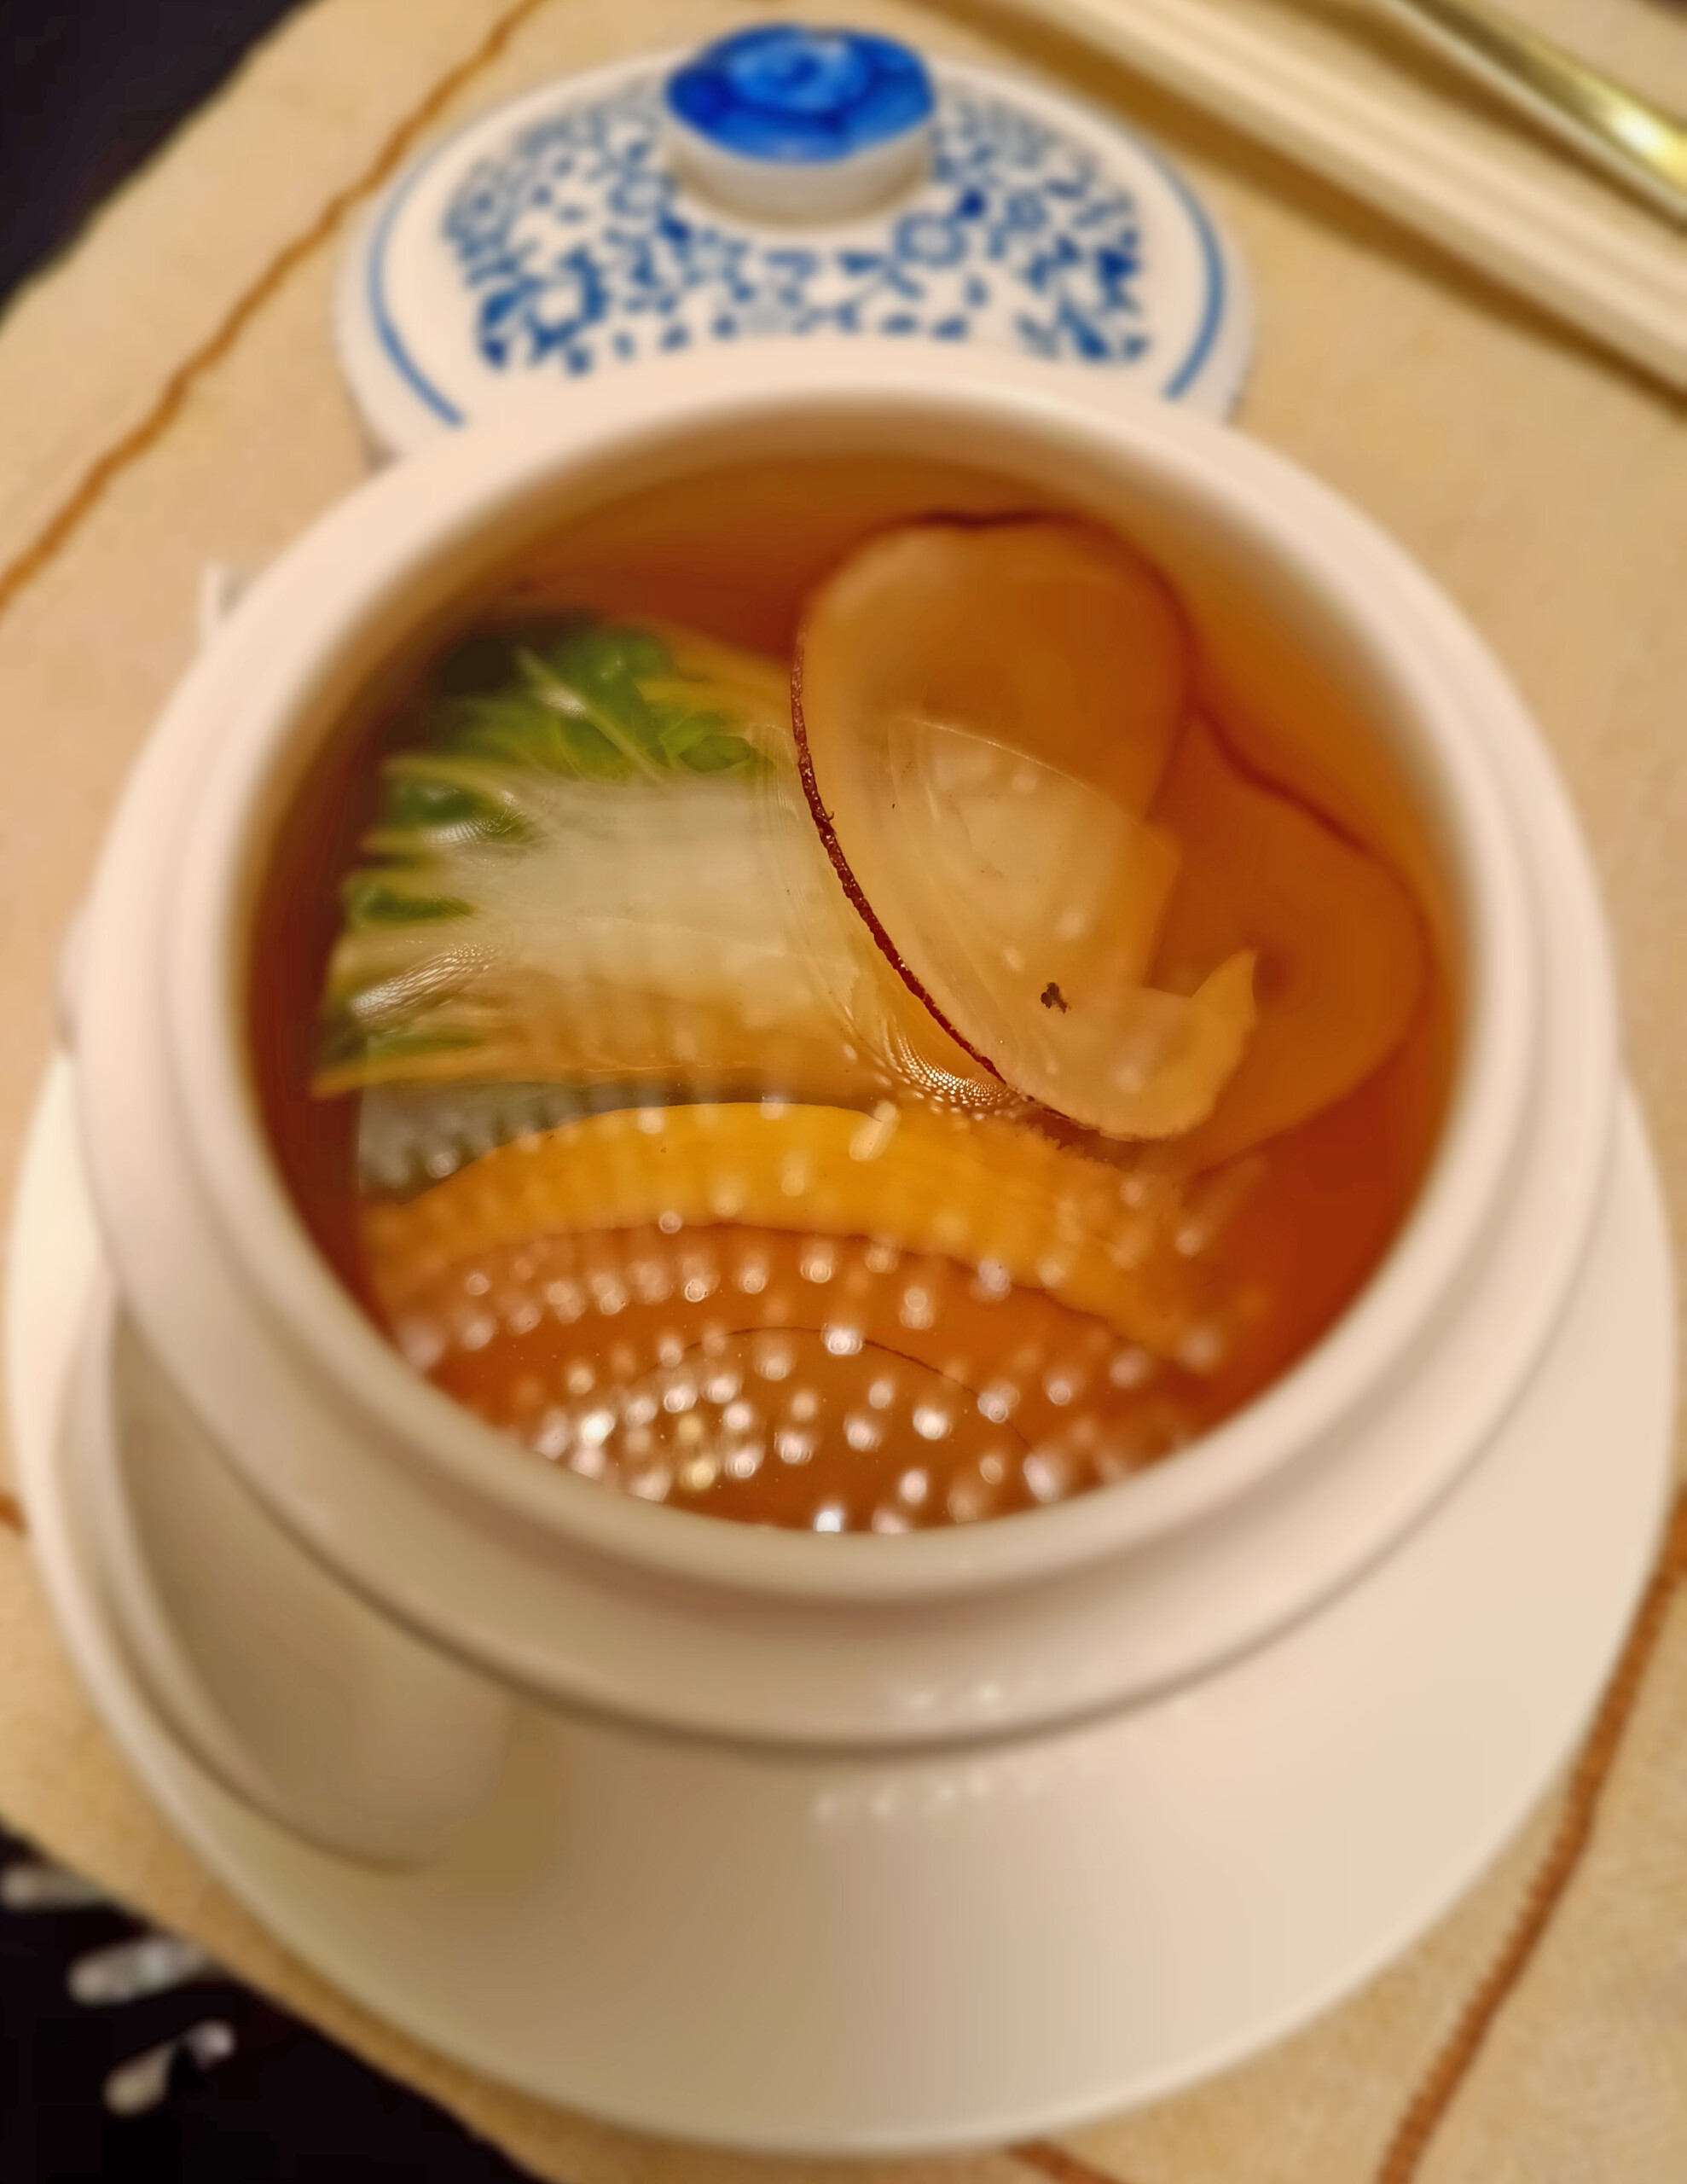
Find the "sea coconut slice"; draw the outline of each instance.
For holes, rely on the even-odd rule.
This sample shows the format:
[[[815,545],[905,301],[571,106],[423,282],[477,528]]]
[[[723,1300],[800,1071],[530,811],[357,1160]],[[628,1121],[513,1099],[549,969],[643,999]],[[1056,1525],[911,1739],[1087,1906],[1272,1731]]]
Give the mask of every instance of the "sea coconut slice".
[[[1016,1092],[1086,1127],[1124,1138],[1174,1136],[1203,1121],[1237,1066],[1254,1023],[1250,959],[1245,949],[1215,961],[1195,991],[1173,994],[1145,983],[1180,859],[1175,836],[1146,817],[1173,750],[1188,694],[1187,644],[1177,605],[1160,577],[1110,533],[1064,518],[925,520],[880,534],[849,559],[812,599],[801,636],[793,682],[793,718],[809,804],[845,891],[890,962],[949,1035]]]
[[[1159,985],[1189,987],[1211,963],[1245,949],[1255,955],[1257,1025],[1213,1115],[1182,1148],[1196,1165],[1222,1161],[1308,1118],[1354,1090],[1400,1044],[1420,1002],[1427,973],[1427,937],[1409,892],[1388,868],[1292,795],[1255,777],[1232,754],[1211,724],[1197,716],[1189,722],[1159,791],[1154,815],[1181,843],[1182,864],[1160,928],[1153,974]]]

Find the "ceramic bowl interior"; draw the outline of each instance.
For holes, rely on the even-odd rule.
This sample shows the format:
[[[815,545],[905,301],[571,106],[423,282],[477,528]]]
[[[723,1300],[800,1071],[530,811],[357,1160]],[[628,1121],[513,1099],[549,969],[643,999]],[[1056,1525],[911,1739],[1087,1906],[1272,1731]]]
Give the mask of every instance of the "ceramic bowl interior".
[[[538,410],[526,445],[510,427],[470,436],[376,485],[355,555],[321,558],[296,647],[258,678],[230,732],[197,819],[174,922],[175,1021],[199,1159],[253,1287],[349,1403],[458,1494],[592,1550],[707,1583],[849,1597],[921,1596],[1020,1581],[1196,1525],[1330,1438],[1412,1358],[1492,1215],[1524,1099],[1533,985],[1526,914],[1504,810],[1435,669],[1368,590],[1319,488],[1218,429],[1133,404],[1109,411],[1061,397],[1034,374],[983,380],[915,369],[877,379],[814,363],[786,377],[766,357],[761,380],[653,380],[579,414]],[[1209,683],[1225,717],[1250,723],[1310,776],[1325,808],[1406,874],[1432,926],[1454,1018],[1455,1056],[1438,1147],[1412,1213],[1359,1298],[1306,1357],[1237,1415],[1161,1467],[1043,1511],[890,1540],[764,1532],[640,1505],[513,1457],[501,1438],[411,1374],[330,1274],[292,1204],[257,1112],[246,1033],[253,921],[282,818],[301,796],[331,806],[343,752],[333,730],[539,554],[588,532],[605,552],[653,496],[712,527],[720,596],[756,589],[757,570],[789,550],[779,518],[802,506],[816,464],[870,481],[874,518],[908,507],[930,508],[931,465],[954,465],[953,494],[1086,513],[1133,539],[1170,575],[1193,618]]]

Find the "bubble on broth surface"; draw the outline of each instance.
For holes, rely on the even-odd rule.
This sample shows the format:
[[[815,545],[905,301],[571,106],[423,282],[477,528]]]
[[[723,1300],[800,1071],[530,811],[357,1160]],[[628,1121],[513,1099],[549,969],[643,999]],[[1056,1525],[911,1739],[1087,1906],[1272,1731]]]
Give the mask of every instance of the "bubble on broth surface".
[[[988,1368],[958,1376],[959,1339],[999,1310],[1001,1299],[977,1300],[959,1267],[932,1288],[947,1300],[942,1323],[911,1339],[901,1317],[901,1275],[873,1272],[862,1239],[834,1240],[835,1273],[859,1278],[860,1321],[844,1329],[822,1316],[824,1294],[800,1280],[801,1236],[769,1231],[735,1239],[757,1252],[775,1287],[809,1311],[802,1321],[728,1325],[675,1352],[661,1310],[634,1294],[618,1316],[615,1358],[579,1348],[602,1322],[506,1326],[488,1343],[458,1341],[433,1368],[437,1381],[544,1461],[612,1490],[674,1507],[801,1529],[898,1531],[1033,1507],[1046,1498],[1043,1472],[1024,1467],[1035,1451],[1068,1465],[1074,1490],[1120,1476],[1166,1435],[1163,1420],[1148,1426],[1104,1376],[1093,1410],[1054,1402],[1039,1374],[1012,1378],[986,1343],[966,1345]],[[604,1238],[548,1234],[489,1250],[473,1269],[496,1285],[518,1252],[537,1280],[563,1280],[587,1246],[650,1261],[678,1250],[652,1223]],[[1042,1326],[1046,1340],[1021,1345],[1032,1354],[1107,1340],[1106,1328],[1037,1292],[1012,1292],[1022,1324]],[[448,1263],[432,1276],[441,1291],[461,1289],[465,1269]],[[1197,1430],[1200,1399],[1193,1382],[1187,1432]]]
[[[1001,1431],[980,1413],[971,1394],[927,1365],[864,1341],[840,1357],[813,1328],[728,1335],[722,1353],[728,1370],[707,1369],[689,1356],[674,1373],[647,1374],[619,1391],[615,1407],[546,1407],[529,1444],[554,1461],[571,1462],[583,1448],[589,1452],[593,1476],[623,1484],[664,1467],[672,1473],[671,1498],[680,1504],[826,1531],[870,1528],[879,1496],[863,1477],[861,1455],[911,1435],[947,1444],[927,1461],[916,1490],[903,1475],[901,1500],[908,1513],[947,1494],[953,1481],[987,1465],[994,1484],[1006,1481]],[[877,1409],[865,1409],[869,1386],[880,1391]],[[788,1475],[766,1470],[768,1449]],[[760,1382],[754,1397],[739,1397],[738,1387]],[[927,1486],[936,1465],[938,1486]]]

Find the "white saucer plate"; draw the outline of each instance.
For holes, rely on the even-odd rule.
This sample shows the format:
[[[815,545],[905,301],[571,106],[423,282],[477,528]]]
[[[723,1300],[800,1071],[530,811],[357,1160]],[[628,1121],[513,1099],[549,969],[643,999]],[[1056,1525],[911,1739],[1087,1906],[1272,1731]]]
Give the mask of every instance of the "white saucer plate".
[[[1353,1989],[1407,1945],[1479,1875],[1542,1794],[1586,1727],[1651,1566],[1669,1491],[1673,1339],[1671,1271],[1658,1190],[1637,1115],[1624,1107],[1604,1205],[1580,1284],[1538,1376],[1485,1455],[1406,1545],[1333,1605],[1266,1650],[1179,1696],[1037,1745],[895,1763],[780,1761],[627,1738],[614,1729],[525,1713],[496,1796],[433,1866],[382,1874],[312,1850],[234,1800],[191,1760],[151,1710],[113,1637],[78,1518],[60,1419],[78,1324],[100,1264],[76,1150],[68,1067],[49,1080],[26,1160],[14,1238],[8,1350],[14,1438],[34,1543],[55,1609],[93,1702],[153,1798],[222,1880],[300,1956],[371,2010],[457,2060],[541,2096],[648,2131],[760,2149],[844,2155],[1003,2142],[1162,2096],[1261,2049]],[[916,1922],[946,1891],[971,1890],[979,1962],[1017,1964],[1012,1993],[984,1992],[969,1961],[930,1961],[923,1994],[877,1992],[872,1943],[829,1911],[867,1883],[884,1921]],[[593,1888],[570,1846],[613,1825],[626,1833],[635,1890]],[[694,1821],[694,1862],[677,1872],[668,1844],[675,1798]],[[1015,1888],[1037,1860],[1038,1889]]]

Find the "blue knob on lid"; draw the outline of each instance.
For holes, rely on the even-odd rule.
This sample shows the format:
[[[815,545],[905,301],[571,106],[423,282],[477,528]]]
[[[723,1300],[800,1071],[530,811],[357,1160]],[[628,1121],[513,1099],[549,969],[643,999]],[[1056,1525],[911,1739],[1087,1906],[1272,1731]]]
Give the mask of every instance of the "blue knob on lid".
[[[814,29],[786,23],[751,28],[708,47],[675,71],[664,87],[670,144],[676,163],[707,194],[768,217],[820,220],[849,217],[912,184],[925,171],[935,94],[925,63],[911,49],[881,36],[839,29]]]

